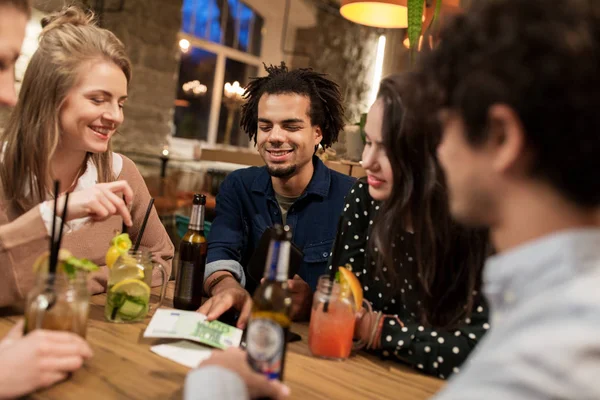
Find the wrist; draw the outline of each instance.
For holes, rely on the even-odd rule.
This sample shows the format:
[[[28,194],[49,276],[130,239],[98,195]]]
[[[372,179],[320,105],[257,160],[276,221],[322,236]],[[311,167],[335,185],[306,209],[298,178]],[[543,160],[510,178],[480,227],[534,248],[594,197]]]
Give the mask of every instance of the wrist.
[[[363,308],[359,313],[356,321],[354,334],[354,338],[362,341],[367,342],[371,333],[373,322],[374,324],[373,316],[376,316],[376,313],[372,313]]]
[[[234,276],[228,271],[217,271],[209,276],[206,280],[204,289],[206,294],[211,297],[228,288],[233,287],[241,287]]]

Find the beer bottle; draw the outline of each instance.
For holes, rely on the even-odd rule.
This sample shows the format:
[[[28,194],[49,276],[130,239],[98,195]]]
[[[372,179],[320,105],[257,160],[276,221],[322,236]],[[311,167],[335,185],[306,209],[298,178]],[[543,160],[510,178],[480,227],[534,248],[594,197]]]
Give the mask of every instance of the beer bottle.
[[[195,311],[200,307],[202,300],[204,278],[207,252],[207,242],[204,232],[204,221],[206,197],[200,194],[194,194],[193,207],[188,230],[182,239],[179,246],[179,256],[178,271],[173,302],[175,308],[179,309]]]
[[[291,299],[288,290],[287,282],[290,253],[290,245],[291,233],[288,226],[275,225],[265,265],[264,281],[256,291],[253,297],[253,306],[246,334],[248,361],[251,367],[256,371],[263,374],[269,379],[277,379],[282,380],[283,376],[286,350],[286,338],[291,323],[290,314]]]

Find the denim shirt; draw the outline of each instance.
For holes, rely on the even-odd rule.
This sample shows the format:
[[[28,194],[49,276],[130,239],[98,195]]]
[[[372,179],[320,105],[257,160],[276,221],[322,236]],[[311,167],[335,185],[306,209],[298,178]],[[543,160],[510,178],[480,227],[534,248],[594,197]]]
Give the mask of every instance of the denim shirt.
[[[213,273],[222,270],[231,272],[240,282],[242,286],[246,285],[246,267],[264,231],[275,224],[282,224],[281,211],[277,202],[269,173],[265,167],[251,167],[235,171],[227,176],[220,188],[216,201],[216,217],[212,224],[208,242],[208,252],[205,279]],[[317,157],[313,157],[314,172],[310,182],[304,192],[288,210],[286,223],[290,226],[292,233],[292,241],[303,253],[303,259],[298,274],[315,290],[319,276],[326,273],[327,262],[336,233],[337,221],[342,211],[345,197],[355,179],[329,169]]]

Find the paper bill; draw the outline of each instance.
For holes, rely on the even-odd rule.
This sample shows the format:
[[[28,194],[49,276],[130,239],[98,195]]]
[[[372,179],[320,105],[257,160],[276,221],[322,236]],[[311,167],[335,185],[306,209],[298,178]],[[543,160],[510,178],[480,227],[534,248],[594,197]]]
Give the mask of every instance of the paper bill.
[[[196,368],[203,361],[209,358],[214,350],[199,344],[184,340],[166,344],[155,345],[151,347],[150,350],[158,355],[183,365],[189,368]]]
[[[239,346],[242,336],[242,330],[218,321],[206,322],[206,315],[191,311],[187,311],[168,309],[158,309],[155,313],[144,333],[144,337],[161,338],[184,339],[193,341],[217,348],[223,349]]]

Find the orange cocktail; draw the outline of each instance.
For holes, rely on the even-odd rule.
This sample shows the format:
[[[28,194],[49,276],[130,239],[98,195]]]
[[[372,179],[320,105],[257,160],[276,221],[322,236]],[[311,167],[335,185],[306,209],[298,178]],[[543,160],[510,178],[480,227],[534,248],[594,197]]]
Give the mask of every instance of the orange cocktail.
[[[349,270],[340,267],[340,274],[338,280],[332,282],[326,275],[319,278],[317,290],[314,296],[309,329],[309,349],[314,356],[341,360],[348,358],[352,350],[357,304],[357,299],[362,303],[362,289],[354,276]]]
[[[313,307],[311,314],[309,333],[309,349],[314,356],[335,359],[345,359],[349,357],[352,349],[355,320],[355,313],[353,305],[349,303],[336,300],[337,301],[330,302],[326,314],[323,310],[323,303],[319,304],[318,307]]]

